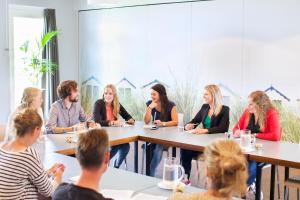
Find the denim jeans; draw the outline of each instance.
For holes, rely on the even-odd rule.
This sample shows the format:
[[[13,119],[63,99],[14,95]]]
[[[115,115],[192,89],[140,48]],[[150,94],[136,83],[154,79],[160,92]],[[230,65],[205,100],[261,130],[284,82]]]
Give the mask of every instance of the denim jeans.
[[[156,144],[155,144],[153,152],[151,161],[150,166],[150,176],[154,177],[156,172],[156,170],[158,166],[162,159],[162,156],[164,147],[162,145]]]
[[[249,186],[255,182],[256,178],[257,167],[257,163],[254,161],[248,161],[248,172],[249,176],[247,181],[247,185]]]
[[[129,143],[125,144],[118,145],[111,147],[110,154],[110,159],[112,159],[118,152],[118,156],[116,161],[116,165],[113,167],[119,168],[122,163],[126,157],[129,151],[130,147]]]

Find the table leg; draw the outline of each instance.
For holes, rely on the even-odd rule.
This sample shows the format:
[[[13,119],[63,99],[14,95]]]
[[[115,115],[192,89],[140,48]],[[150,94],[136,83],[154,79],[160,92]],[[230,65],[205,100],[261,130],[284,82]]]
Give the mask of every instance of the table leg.
[[[285,167],[285,174],[284,179],[285,181],[289,179],[289,168],[287,167]],[[286,198],[287,199],[288,199],[288,194],[285,193],[287,193],[287,188],[285,184],[284,186],[284,198]],[[287,198],[286,197],[286,196],[287,194]]]
[[[172,157],[176,158],[176,147],[172,147]]]
[[[145,147],[146,153],[146,175],[149,176],[150,174],[150,169],[151,155],[151,149],[148,142],[146,142],[146,149]]]
[[[135,141],[134,144],[134,172],[137,173],[138,173],[138,141]]]
[[[260,163],[257,162],[257,166],[256,179],[256,184],[255,182],[256,186],[256,191],[255,198],[256,200],[260,200],[261,196],[261,182],[262,168],[260,167]]]
[[[275,177],[276,167],[278,167],[272,164],[271,167],[271,176],[270,180],[271,178],[270,183],[270,200],[274,200],[275,188]]]

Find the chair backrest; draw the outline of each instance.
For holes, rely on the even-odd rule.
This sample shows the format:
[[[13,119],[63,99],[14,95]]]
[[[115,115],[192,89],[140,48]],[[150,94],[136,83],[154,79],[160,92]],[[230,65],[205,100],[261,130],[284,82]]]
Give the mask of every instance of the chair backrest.
[[[2,142],[4,138],[5,134],[6,126],[4,124],[0,124],[0,142]]]

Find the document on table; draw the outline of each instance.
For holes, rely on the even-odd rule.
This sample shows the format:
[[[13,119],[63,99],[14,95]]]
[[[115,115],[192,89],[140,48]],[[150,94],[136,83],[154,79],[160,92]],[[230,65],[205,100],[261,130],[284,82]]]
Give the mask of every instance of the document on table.
[[[115,200],[167,200],[167,197],[158,196],[141,193],[137,194],[133,196],[134,192],[135,191],[127,190],[117,190],[103,189],[105,190],[101,190],[100,192],[104,197],[108,198],[112,198]]]
[[[132,200],[167,200],[167,197],[160,196],[156,196],[142,193],[140,193],[135,196],[130,199]]]
[[[195,129],[190,129],[192,130],[184,130],[184,132],[192,134]]]
[[[104,190],[100,190],[100,192],[103,196],[107,198],[111,198],[115,200],[131,200],[131,196],[133,195],[134,191],[130,190],[118,190],[102,189]]]

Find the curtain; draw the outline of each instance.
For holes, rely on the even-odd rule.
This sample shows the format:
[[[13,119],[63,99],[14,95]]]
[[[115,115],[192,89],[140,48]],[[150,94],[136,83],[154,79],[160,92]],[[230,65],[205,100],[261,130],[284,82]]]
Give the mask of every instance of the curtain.
[[[44,75],[42,79],[42,88],[45,89],[44,98],[44,107],[43,105],[44,114],[45,118],[47,118],[50,107],[52,103],[58,99],[56,91],[56,89],[59,84],[59,66],[58,47],[57,36],[51,39],[45,47],[45,48],[43,52],[43,59],[47,59],[54,63],[58,64],[58,69],[52,74],[49,72],[45,74]],[[56,31],[57,29],[56,24],[56,20],[55,9],[45,9],[44,12],[44,28],[43,33],[45,34],[52,31]]]

